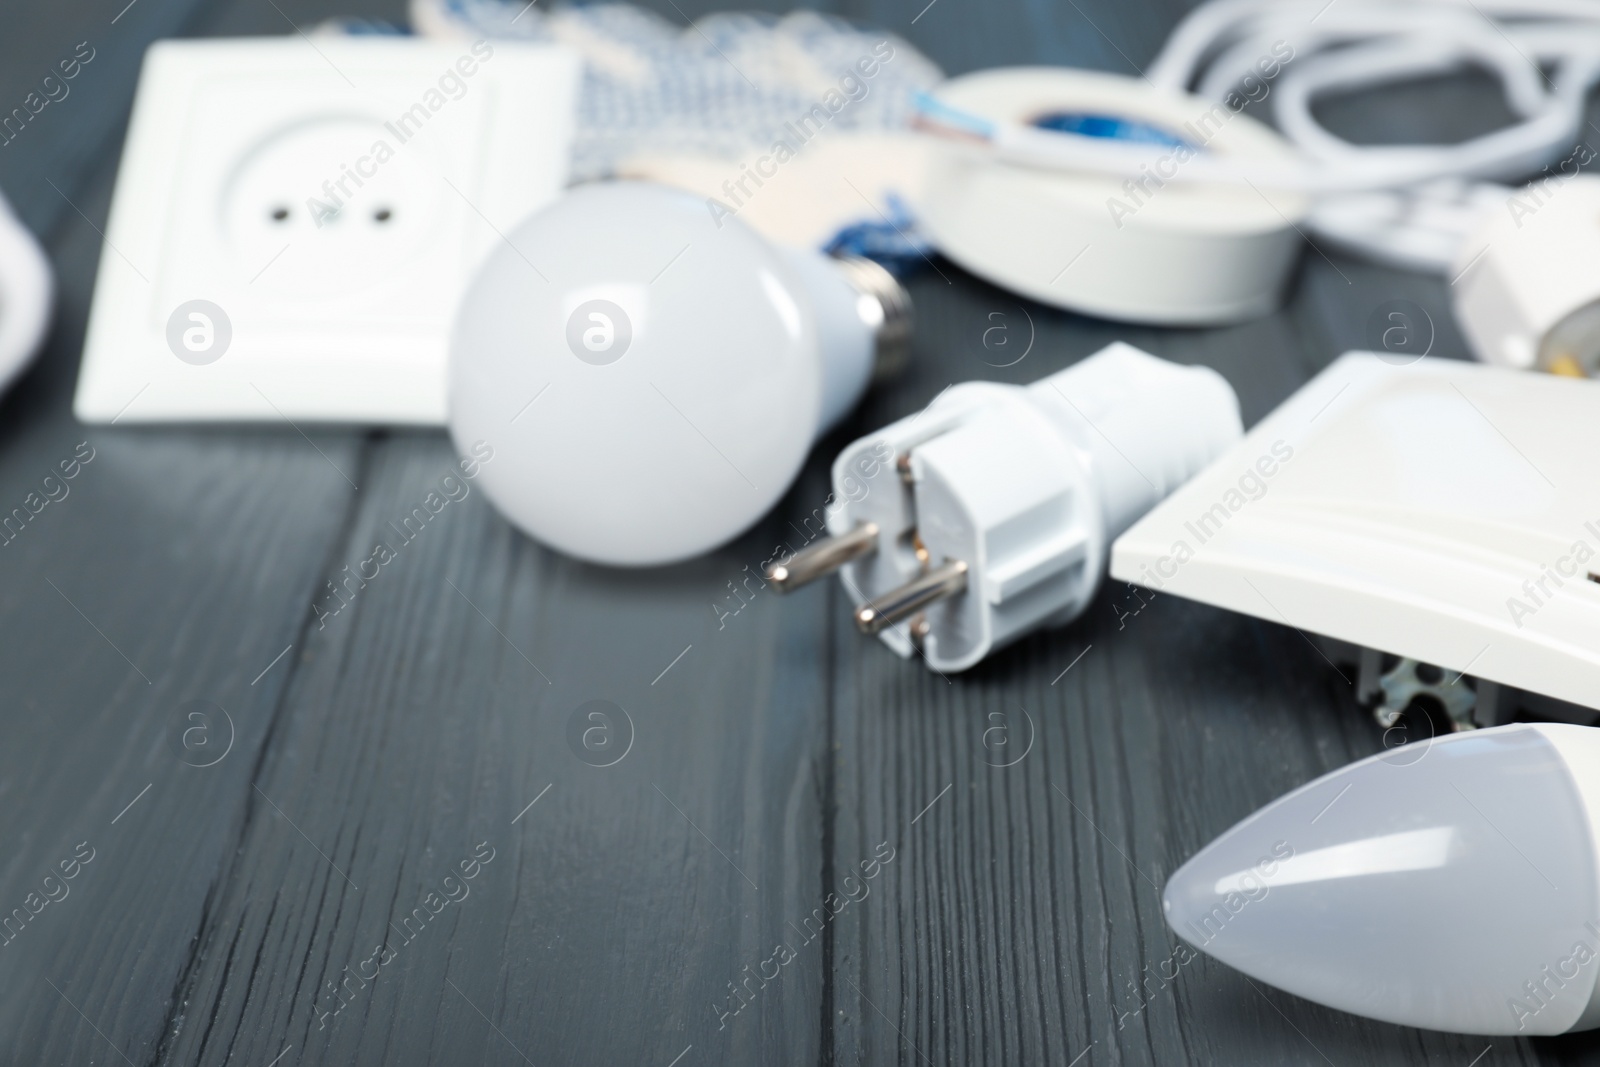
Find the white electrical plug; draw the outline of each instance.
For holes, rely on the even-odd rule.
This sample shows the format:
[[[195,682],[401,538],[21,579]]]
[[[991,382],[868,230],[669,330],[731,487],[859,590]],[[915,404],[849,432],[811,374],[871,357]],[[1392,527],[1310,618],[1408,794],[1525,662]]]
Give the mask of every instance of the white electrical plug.
[[[1212,369],[1178,366],[1116,342],[1079,363],[1026,387],[983,382],[958,384],[938,396],[926,409],[859,440],[841,452],[833,467],[834,496],[844,503],[829,519],[829,538],[767,568],[767,579],[785,592],[836,569],[857,606],[857,624],[906,658],[920,649],[932,669],[947,672],[968,669],[991,652],[1040,627],[1066,624],[1085,610],[1105,572],[1110,542],[1136,519],[1242,436],[1238,402],[1229,384]]]
[[[1461,247],[1452,270],[1455,314],[1472,349],[1483,362],[1521,369],[1539,369],[1576,377],[1600,375],[1600,178],[1583,175],[1540,182],[1511,193],[1500,210],[1490,211]]]

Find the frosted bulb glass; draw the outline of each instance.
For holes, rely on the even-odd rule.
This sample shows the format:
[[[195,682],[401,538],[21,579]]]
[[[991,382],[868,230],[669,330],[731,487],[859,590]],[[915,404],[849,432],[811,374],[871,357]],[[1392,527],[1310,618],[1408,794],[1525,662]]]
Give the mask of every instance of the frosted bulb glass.
[[[54,287],[49,263],[28,229],[16,218],[4,196],[0,194],[0,390],[5,389],[33,358],[49,326]]]
[[[1163,895],[1167,922],[1188,942],[1246,974],[1324,1005],[1402,1025],[1478,1034],[1553,1034],[1600,1025],[1595,976],[1600,972],[1600,901],[1595,820],[1600,817],[1600,729],[1561,724],[1517,724],[1404,745],[1333,772],[1273,802],[1219,837],[1171,875]]]
[[[818,253],[778,249],[724,211],[719,222],[700,197],[649,183],[613,182],[579,187],[517,227],[489,257],[463,298],[451,340],[449,418],[453,438],[463,454],[480,440],[495,450],[477,478],[491,500],[527,534],[575,557],[618,566],[674,562],[710,550],[748,528],[785,492],[818,434],[853,405],[868,382],[886,305],[868,299],[846,271]]]

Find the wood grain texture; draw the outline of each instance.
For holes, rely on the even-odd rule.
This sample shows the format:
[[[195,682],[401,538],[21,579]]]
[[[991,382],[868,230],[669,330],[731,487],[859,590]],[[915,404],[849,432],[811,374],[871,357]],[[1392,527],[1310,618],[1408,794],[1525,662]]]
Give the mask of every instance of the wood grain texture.
[[[280,709],[285,666],[256,679],[302,626],[304,589],[319,575],[350,505],[351,489],[328,463],[353,464],[353,442],[322,438],[323,458],[300,436],[270,430],[137,432],[77,426],[68,412],[100,236],[75,212],[61,218],[49,246],[60,280],[57,328],[40,362],[0,407],[0,496],[6,514],[51,491],[43,479],[87,444],[93,457],[53,491],[58,496],[0,547],[0,672],[6,680],[6,744],[0,747],[0,788],[7,816],[0,866],[0,897],[6,915],[55,894],[0,950],[0,1060],[11,1063],[151,1061],[169,1014],[171,992],[205,924],[208,902],[250,792],[247,780],[190,765],[204,760],[181,747],[185,731],[207,722],[187,719],[187,702],[209,700],[227,712],[208,727],[232,766],[250,767],[261,754]],[[73,196],[103,226],[112,173],[106,165]],[[56,867],[84,842],[93,858],[63,885]]]
[[[395,528],[455,464],[447,444],[432,435],[378,440],[362,475],[361,507],[330,577],[386,540],[397,557],[309,638],[287,700],[293,712],[255,779],[259,787],[196,968],[184,987],[191,1019],[170,1048],[174,1062],[209,1062],[225,1054],[265,1060],[292,1041],[298,1063],[342,1063],[380,1050],[384,1062],[670,1061],[691,1044],[713,1060],[817,1059],[823,959],[815,950],[787,966],[777,989],[725,1021],[711,1007],[772,949],[770,932],[809,909],[822,863],[817,780],[826,728],[823,678],[804,658],[825,630],[817,605],[788,611],[767,593],[722,622],[710,608],[717,588],[762,554],[764,530],[723,553],[671,571],[631,577],[567,561],[513,534],[476,493],[449,505],[407,544]],[[484,841],[495,855],[460,900],[419,931],[404,920],[444,879]],[[609,701],[626,716],[579,725],[617,732],[615,765],[585,764],[572,745],[572,718],[592,701]],[[346,987],[346,1008],[327,987],[386,940],[395,956],[370,985]]]
[[[86,439],[96,456],[0,555],[0,672],[7,682],[0,764],[0,915],[86,840],[95,856],[0,954],[0,1061],[21,1063],[260,1064],[642,1063],[1471,1064],[1595,1062],[1595,1038],[1518,1042],[1418,1033],[1322,1010],[1201,958],[1177,968],[1156,887],[1187,855],[1264,802],[1380,745],[1341,678],[1296,631],[1164,597],[1129,615],[1126,589],[1107,589],[1079,624],[1026,640],[965,675],[944,679],[857,635],[831,582],[780,601],[750,576],[825,500],[828,460],[849,437],[916,409],[953,381],[1033,381],[1121,337],[1165,357],[1221,370],[1253,423],[1345,348],[1363,345],[1371,313],[1386,299],[1412,299],[1434,318],[1437,355],[1462,356],[1443,282],[1309,250],[1283,312],[1248,325],[1199,332],[1125,328],[1021,302],[941,261],[914,281],[920,328],[911,371],[878,391],[818,449],[792,491],[756,530],[714,555],[676,568],[625,574],[569,562],[517,536],[474,490],[400,531],[456,462],[443,436],[274,430],[80,430],[68,413],[89,292],[139,53],[155,35],[281,33],[336,13],[400,19],[398,0],[141,0],[122,15],[77,1],[7,13],[0,41],[0,93],[25,93],[33,65],[87,37],[100,51],[71,96],[0,154],[0,182],[48,243],[63,289],[57,329],[39,366],[0,406],[0,508],[11,508]],[[903,34],[951,72],[1007,63],[1060,62],[1131,73],[1153,55],[1183,4],[852,0],[826,9]],[[1382,109],[1334,106],[1328,120],[1363,137],[1411,136],[1446,106],[1453,136],[1495,116],[1486,86],[1449,101],[1430,85],[1393,94]],[[182,747],[194,699],[227,709],[233,746],[206,768],[218,722]],[[374,578],[331,592],[382,540],[394,553]],[[650,6],[678,22],[722,5],[664,0]]]
[[[1035,636],[950,681],[895,659],[838,623],[836,856],[854,859],[879,839],[903,841],[900,858],[871,898],[842,915],[835,931],[836,1063],[1050,1062],[1115,1063],[1469,1063],[1490,1041],[1407,1031],[1334,1013],[1259,986],[1204,958],[1186,963],[1162,917],[1157,888],[1171,870],[1222,830],[1285,791],[1380,747],[1380,738],[1338,675],[1297,632],[1163,596],[1122,620],[1130,601],[1107,589],[1082,621],[1061,631]],[[1498,1062],[1536,1061],[1531,1045],[1499,1040]]]

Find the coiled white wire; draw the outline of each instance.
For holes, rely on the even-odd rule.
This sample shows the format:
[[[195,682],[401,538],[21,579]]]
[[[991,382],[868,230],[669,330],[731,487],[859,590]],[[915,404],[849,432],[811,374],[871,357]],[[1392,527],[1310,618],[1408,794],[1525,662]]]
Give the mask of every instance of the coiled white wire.
[[[1215,0],[1194,10],[1179,24],[1145,75],[1156,86],[1219,100],[1262,76],[1256,63],[1282,41],[1295,51],[1271,87],[1272,115],[1281,132],[1307,156],[1314,179],[1286,183],[1321,191],[1307,220],[1312,231],[1373,258],[1412,269],[1446,271],[1465,235],[1486,210],[1501,208],[1513,189],[1495,182],[1526,178],[1573,155],[1584,138],[1587,92],[1600,77],[1600,1],[1580,0]],[[1468,66],[1483,67],[1497,76],[1517,123],[1454,145],[1358,146],[1333,135],[1314,119],[1310,105],[1319,96],[1456,71]]]

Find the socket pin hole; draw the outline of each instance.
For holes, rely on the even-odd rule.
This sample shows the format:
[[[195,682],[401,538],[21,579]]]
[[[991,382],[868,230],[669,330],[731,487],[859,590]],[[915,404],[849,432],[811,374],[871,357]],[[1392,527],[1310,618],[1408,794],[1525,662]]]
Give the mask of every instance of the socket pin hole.
[[[1443,672],[1437,666],[1429,664],[1418,664],[1415,669],[1416,677],[1426,685],[1437,685],[1443,678]]]
[[[390,208],[386,207],[380,207],[374,213],[373,218],[380,223],[387,223],[392,217],[392,212]]]
[[[278,222],[283,222],[289,217],[289,211],[287,207],[280,205],[272,210],[270,214],[272,219]]]

